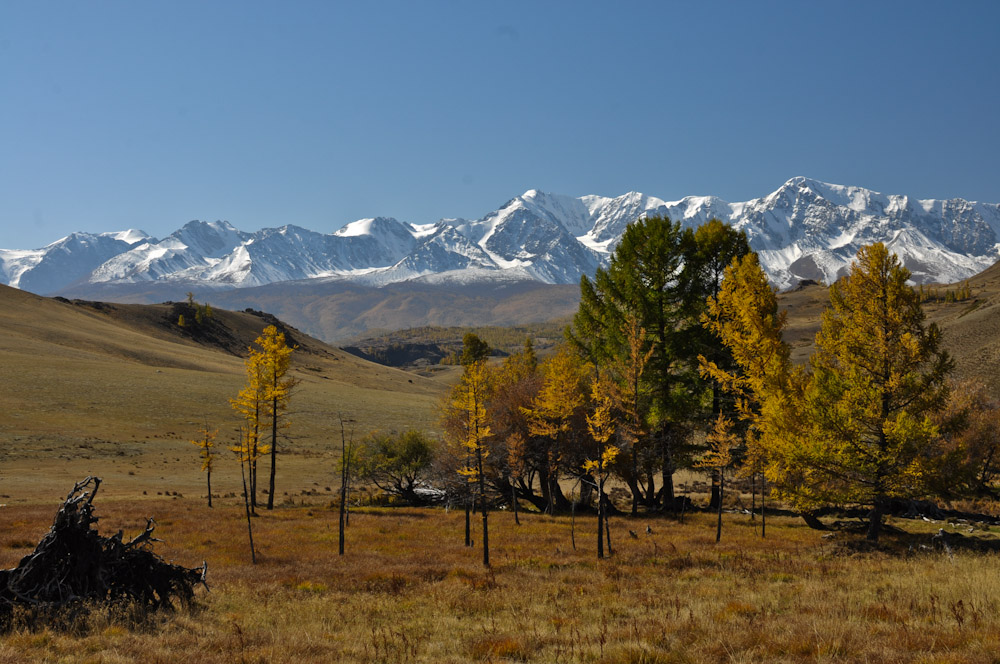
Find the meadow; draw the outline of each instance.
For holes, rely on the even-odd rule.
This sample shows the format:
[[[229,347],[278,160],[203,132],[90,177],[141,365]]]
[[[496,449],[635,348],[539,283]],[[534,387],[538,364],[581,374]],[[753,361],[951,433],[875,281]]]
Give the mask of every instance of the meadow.
[[[223,448],[237,422],[227,402],[243,382],[243,360],[231,351],[206,346],[162,326],[156,310],[71,305],[0,287],[0,388],[6,399],[0,422],[0,569],[14,566],[44,535],[63,496],[75,482],[92,473],[105,478],[96,505],[101,533],[139,534],[148,515],[157,519],[158,553],[192,568],[207,560],[210,591],[199,589],[196,605],[137,622],[113,611],[97,610],[60,628],[24,622],[0,637],[0,662],[706,662],[1000,662],[1000,581],[995,553],[934,549],[931,536],[942,528],[994,546],[997,528],[894,518],[876,550],[859,545],[864,534],[810,530],[800,518],[770,515],[764,540],[758,523],[739,511],[726,512],[721,543],[715,544],[714,514],[695,512],[678,519],[657,516],[611,519],[613,556],[596,560],[595,517],[521,514],[522,526],[506,511],[491,515],[491,569],[482,568],[480,549],[463,547],[463,514],[456,510],[359,507],[352,512],[345,557],[338,556],[335,500],[341,414],[356,437],[374,429],[437,428],[439,402],[458,373],[422,376],[364,362],[308,339],[293,368],[301,383],[292,401],[292,437],[279,457],[277,506],[253,519],[259,564],[251,565],[239,488],[239,467]],[[961,366],[992,366],[976,349],[992,349],[993,297],[973,311],[951,307]],[[219,497],[213,510],[205,505],[205,481],[192,440],[205,422],[220,429],[221,458],[212,485]],[[788,295],[787,304],[800,320],[796,352],[806,351],[819,295],[809,289]],[[260,332],[258,318],[219,311],[240,345]],[[995,514],[994,504],[973,507]]]
[[[101,532],[139,533],[148,514],[157,517],[158,552],[177,563],[193,567],[208,560],[210,590],[199,589],[196,605],[136,623],[100,610],[63,629],[27,623],[0,637],[0,662],[463,662],[996,662],[1000,646],[1000,586],[996,555],[933,549],[930,535],[939,528],[958,530],[954,524],[894,519],[901,532],[888,535],[878,550],[859,550],[855,545],[862,536],[843,532],[824,535],[792,517],[770,517],[764,540],[758,522],[739,512],[726,513],[722,542],[714,542],[714,515],[693,512],[683,519],[614,517],[611,521],[613,556],[597,561],[594,540],[595,518],[522,514],[519,526],[508,512],[491,515],[492,568],[482,568],[479,549],[464,547],[462,510],[360,507],[351,513],[345,556],[337,556],[337,511],[330,501],[304,494],[254,518],[259,563],[251,566],[242,509],[232,499],[211,510],[197,497],[151,499],[143,503],[97,499]],[[57,502],[0,512],[0,567],[13,566],[45,532]],[[975,535],[992,541],[996,536],[988,527]]]

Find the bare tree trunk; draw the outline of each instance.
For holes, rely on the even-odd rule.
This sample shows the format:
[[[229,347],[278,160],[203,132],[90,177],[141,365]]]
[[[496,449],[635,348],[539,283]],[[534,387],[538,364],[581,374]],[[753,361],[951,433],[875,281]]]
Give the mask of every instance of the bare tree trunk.
[[[480,444],[477,448],[477,457],[479,488],[479,497],[482,517],[483,559],[483,563],[484,567],[490,567],[489,552],[488,508],[487,498],[485,494],[485,480],[483,464],[482,448]]]
[[[603,545],[604,533],[605,514],[604,507],[604,483],[602,473],[602,469],[599,465],[598,471],[599,475],[598,492],[598,507],[597,530],[597,557],[600,559],[604,558],[604,543]]]
[[[576,488],[573,489],[571,504],[571,541],[574,552],[576,550],[575,535],[575,520],[576,496]],[[578,479],[577,486],[579,486],[581,480]]]
[[[349,459],[344,428],[343,418],[341,416],[340,420],[342,441],[341,478],[341,484],[339,514],[339,555],[344,555],[345,545],[345,534],[346,516],[347,490],[349,474],[348,464]]]
[[[631,516],[635,518],[638,514],[639,493],[638,486],[638,465],[636,444],[633,440],[631,458],[632,464],[632,480],[629,485],[632,493],[632,497]]]
[[[473,545],[471,537],[471,496],[467,494],[465,501],[465,547],[472,547]]]
[[[276,465],[277,435],[278,416],[277,411],[277,400],[275,397],[272,402],[272,439],[270,459],[271,463],[270,467],[269,490],[267,506],[267,510],[272,510],[274,503]]]
[[[250,550],[251,552],[252,564],[256,564],[255,548],[253,540],[251,514],[250,498],[248,491],[246,473],[244,467],[244,462],[241,457],[241,475],[243,482],[243,493],[246,512]]]
[[[511,483],[512,505],[512,509],[514,514],[515,524],[520,525],[519,517],[518,512],[518,499],[516,490],[516,486],[513,481]]]
[[[208,507],[211,508],[213,507],[212,502],[211,477],[211,470],[207,470],[207,479],[208,501]]]
[[[871,542],[877,542],[881,529],[883,516],[886,512],[885,505],[886,501],[880,496],[875,499],[870,515],[870,521],[866,539]]]
[[[762,540],[766,535],[766,516],[765,512],[766,478],[762,472],[761,477],[761,534]]]
[[[256,516],[257,498],[257,481],[258,477],[257,472],[257,466],[259,454],[259,422],[255,419],[252,452],[248,461],[248,471],[250,475],[250,500],[252,513]],[[259,406],[254,408],[257,412],[255,418],[259,418]]]
[[[609,557],[613,555],[613,552],[610,534],[610,526],[609,519],[605,515],[604,524],[606,537],[607,547],[607,554]],[[602,495],[598,498],[602,503],[607,499]],[[604,507],[606,514],[606,504]]]
[[[721,539],[724,490],[724,471],[719,468],[719,495],[717,515],[717,524],[716,543],[719,543]]]
[[[252,512],[256,514],[255,509],[257,504],[256,501],[256,488],[257,466],[256,457],[248,461],[248,469],[250,485],[250,503]],[[255,445],[253,454],[256,455],[256,445]]]
[[[664,511],[675,511],[676,505],[673,482],[673,466],[670,431],[665,429],[662,433],[663,438],[662,443],[662,494],[662,503]]]

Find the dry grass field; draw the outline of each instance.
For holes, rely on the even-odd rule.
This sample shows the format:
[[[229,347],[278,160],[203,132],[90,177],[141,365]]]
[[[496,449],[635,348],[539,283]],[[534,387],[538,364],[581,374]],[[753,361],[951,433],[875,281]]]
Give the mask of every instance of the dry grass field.
[[[228,348],[200,343],[167,324],[168,306],[110,305],[100,308],[65,303],[0,286],[0,394],[4,394],[0,418],[0,501],[13,505],[64,494],[73,482],[88,475],[102,475],[110,496],[140,501],[164,492],[205,493],[196,448],[189,443],[206,423],[219,430],[221,453],[213,483],[221,491],[236,491],[240,468],[221,445],[234,439],[238,422],[228,403],[244,382],[243,361]],[[295,335],[303,347],[293,355],[293,373],[300,383],[291,399],[290,443],[279,459],[277,485],[290,494],[332,483],[340,441],[339,414],[350,420],[346,427],[360,436],[374,429],[399,430],[410,427],[436,429],[436,407],[449,379],[435,380],[368,363],[302,335]],[[235,349],[245,348],[268,323],[254,315],[217,311]]]
[[[521,527],[504,511],[491,516],[492,570],[480,567],[480,551],[462,546],[462,512],[439,509],[359,509],[352,514],[345,557],[337,556],[337,512],[323,503],[284,505],[253,520],[261,558],[250,566],[243,515],[233,500],[210,511],[199,499],[151,499],[139,506],[127,501],[97,501],[102,529],[140,532],[147,512],[159,518],[160,552],[176,562],[193,566],[208,559],[211,591],[199,590],[197,606],[135,626],[98,612],[73,631],[23,627],[0,638],[0,662],[456,662],[996,662],[1000,646],[1000,579],[997,555],[940,552],[920,547],[930,541],[930,530],[951,525],[893,521],[893,525],[926,532],[888,538],[881,552],[855,553],[844,534],[828,539],[794,519],[771,518],[766,540],[745,514],[727,514],[721,544],[715,544],[712,516],[699,513],[679,521],[612,518],[613,557],[595,560],[594,517],[576,519],[576,551],[571,544],[571,518],[523,514]],[[54,505],[0,510],[0,566],[11,566],[45,530]]]
[[[523,514],[521,527],[504,511],[491,516],[492,570],[480,567],[480,550],[462,547],[462,515],[459,511],[359,508],[352,514],[345,557],[338,556],[334,498],[340,412],[358,437],[373,429],[436,428],[436,405],[455,375],[447,373],[430,378],[370,364],[303,336],[292,366],[301,383],[292,399],[291,445],[279,456],[277,508],[253,519],[260,564],[250,565],[243,514],[237,500],[239,468],[224,450],[212,479],[218,507],[208,509],[196,448],[188,442],[205,422],[220,429],[219,444],[231,439],[236,420],[227,403],[243,382],[243,362],[235,353],[266,324],[254,314],[216,312],[230,334],[225,344],[195,339],[170,326],[167,305],[85,305],[60,302],[0,287],[0,560],[0,568],[12,567],[37,544],[73,482],[91,474],[105,478],[96,504],[102,533],[139,533],[148,515],[157,518],[160,554],[188,567],[208,560],[210,592],[199,590],[196,606],[136,624],[98,611],[68,630],[25,624],[0,637],[0,662],[856,662],[1000,662],[1000,579],[997,554],[934,550],[930,538],[940,527],[993,546],[998,528],[901,520],[876,552],[854,546],[860,536],[839,532],[829,538],[791,517],[770,518],[766,540],[745,513],[727,513],[721,544],[714,543],[714,516],[694,512],[683,520],[612,518],[613,557],[596,561],[593,516],[578,517],[573,548],[570,518]],[[986,273],[973,302],[930,305],[928,314],[942,325],[963,374],[983,377],[996,389],[998,278]],[[791,316],[790,338],[800,358],[807,353],[825,295],[817,286],[783,296]]]

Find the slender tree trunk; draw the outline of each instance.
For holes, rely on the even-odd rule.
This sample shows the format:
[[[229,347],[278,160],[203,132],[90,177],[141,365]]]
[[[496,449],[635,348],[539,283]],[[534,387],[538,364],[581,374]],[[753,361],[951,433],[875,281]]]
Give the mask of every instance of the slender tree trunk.
[[[485,479],[483,465],[482,449],[481,444],[477,446],[477,458],[479,489],[479,496],[482,518],[482,533],[483,563],[484,567],[490,567],[489,554],[488,508],[487,498],[485,494]]]
[[[632,495],[631,516],[635,518],[638,514],[639,494],[638,487],[638,465],[636,443],[633,441],[631,454],[632,468],[632,478],[629,483],[630,488]]]
[[[348,466],[348,455],[343,421],[342,417],[340,421],[341,427],[342,442],[341,477],[341,484],[339,514],[339,544],[338,551],[339,555],[344,555],[345,543],[346,510],[347,496],[347,489],[349,473]]]
[[[575,534],[575,512],[576,504],[575,489],[571,502],[571,543],[574,551],[576,551]]]
[[[722,483],[722,477],[723,471],[715,467],[711,474],[712,483],[711,488],[710,508],[716,507],[721,503]],[[721,412],[720,388],[718,382],[712,379],[712,421],[716,420]],[[715,297],[718,297],[716,292]]]
[[[878,541],[882,525],[883,516],[886,511],[886,500],[881,496],[877,496],[870,514],[870,521],[869,528],[867,532],[867,540],[874,543]]]
[[[598,507],[597,530],[597,557],[600,559],[604,558],[604,547],[603,543],[604,535],[604,521],[605,517],[604,506],[604,489],[603,470],[599,463],[598,472]]]
[[[344,555],[345,545],[346,507],[346,484],[342,478],[341,497],[339,511],[339,542],[338,551],[339,555]]]
[[[671,444],[671,437],[669,431],[663,431],[662,450],[662,502],[664,511],[675,512],[676,505],[673,482],[672,478],[673,474],[673,466]]]
[[[719,496],[717,514],[717,524],[716,543],[719,543],[721,539],[723,506],[724,490],[724,472],[719,468]]]
[[[257,499],[257,481],[258,477],[257,473],[259,453],[259,425],[260,409],[259,404],[255,405],[254,426],[254,435],[252,449],[252,453],[248,462],[249,466],[248,471],[250,474],[250,495],[251,509],[254,515],[256,515]]]
[[[519,517],[518,512],[518,500],[515,482],[511,482],[512,509],[514,514],[515,524],[520,525]]]
[[[252,529],[251,512],[246,473],[244,467],[244,463],[241,457],[241,475],[243,482],[243,492],[246,514],[248,529],[249,542],[251,554],[252,564],[256,564],[255,549],[253,539]]]
[[[544,502],[544,508],[543,512],[546,514],[552,514],[552,502],[551,487],[549,480],[548,468],[547,467],[539,471],[539,481],[542,492],[542,498]]]
[[[766,478],[762,472],[761,477],[761,489],[760,493],[761,497],[761,504],[760,508],[761,512],[761,536],[763,540],[766,536],[766,516],[765,507],[766,485]]]
[[[274,503],[276,464],[277,436],[278,415],[277,412],[277,398],[272,399],[272,425],[271,429],[272,437],[272,441],[270,459],[271,463],[270,467],[269,490],[267,506],[267,510],[272,510]]]
[[[613,556],[613,552],[610,534],[610,526],[609,519],[607,516],[607,505],[605,504],[603,508],[605,512],[604,524],[607,548],[607,556]],[[604,502],[607,498],[602,494],[599,498],[599,502]]]
[[[212,501],[211,478],[211,470],[207,470],[207,479],[208,501],[208,507],[213,508]]]
[[[466,487],[465,506],[465,547],[472,547],[473,545],[471,537],[471,503],[472,497],[467,485]]]
[[[756,503],[756,473],[751,473],[750,477],[752,498],[751,509],[751,521],[755,521]]]

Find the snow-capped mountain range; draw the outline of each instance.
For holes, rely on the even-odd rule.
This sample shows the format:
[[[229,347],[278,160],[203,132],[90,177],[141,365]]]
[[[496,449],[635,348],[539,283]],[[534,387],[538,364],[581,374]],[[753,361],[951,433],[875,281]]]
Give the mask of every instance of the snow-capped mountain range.
[[[768,196],[734,204],[715,197],[687,197],[673,203],[635,192],[612,198],[597,196],[569,197],[530,190],[477,220],[445,219],[433,224],[417,225],[382,217],[355,221],[329,235],[290,225],[247,233],[224,221],[192,221],[162,240],[135,230],[96,234],[76,233],[38,250],[0,250],[0,282],[42,294],[55,294],[76,284],[119,285],[171,282],[204,288],[235,289],[296,280],[348,280],[376,286],[405,281],[533,280],[548,283],[574,283],[604,264],[628,224],[647,215],[664,215],[693,227],[715,217],[745,231],[775,286],[786,289],[802,279],[833,281],[848,268],[859,247],[878,240],[887,244],[911,271],[915,282],[956,282],[979,272],[1000,259],[1000,205],[971,202],[962,199],[924,200],[794,177]]]

